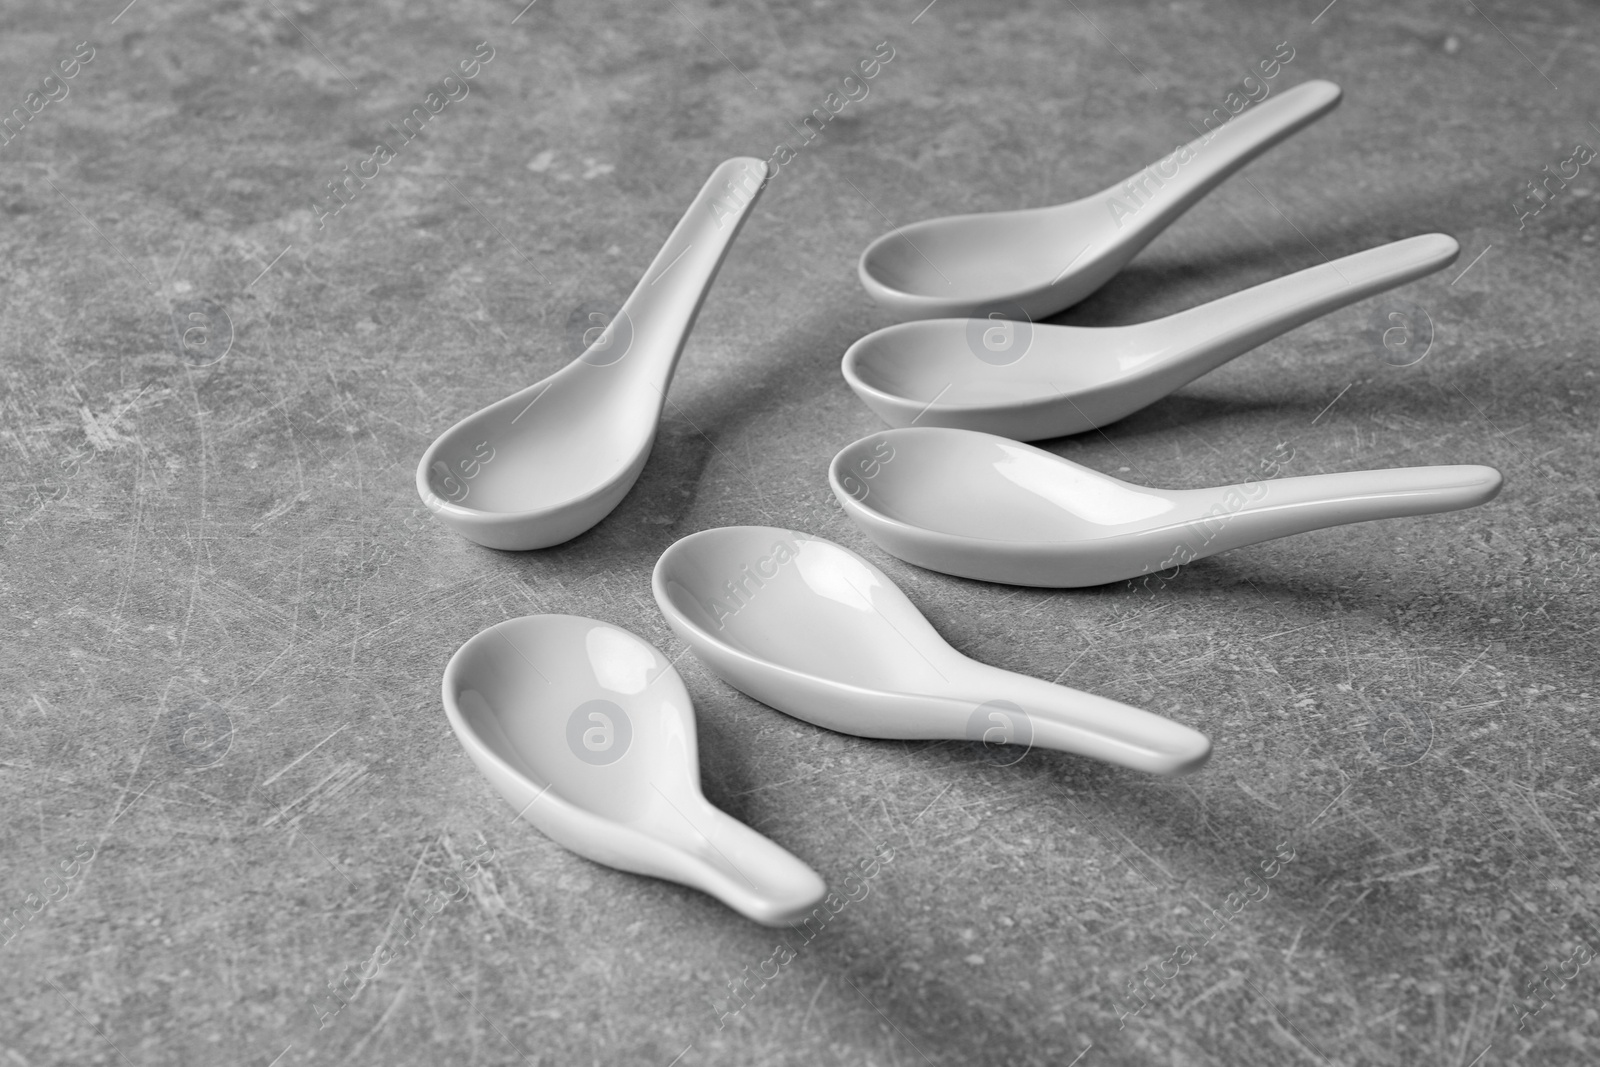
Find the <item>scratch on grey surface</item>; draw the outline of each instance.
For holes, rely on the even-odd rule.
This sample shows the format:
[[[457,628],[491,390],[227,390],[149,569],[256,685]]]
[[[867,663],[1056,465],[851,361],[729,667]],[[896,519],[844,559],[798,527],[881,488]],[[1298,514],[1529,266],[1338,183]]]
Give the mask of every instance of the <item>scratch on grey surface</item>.
[[[207,519],[208,509],[208,486],[210,445],[205,420],[206,413],[200,398],[193,369],[187,369],[187,378],[195,408],[195,422],[199,440],[199,519],[202,529]]]
[[[354,609],[354,616],[355,628],[359,629],[361,622],[361,607],[364,590],[358,579]],[[353,635],[351,641],[349,667],[352,672],[354,671],[361,640],[360,635]],[[365,534],[361,534],[361,543],[358,547],[358,552],[364,549]]]
[[[464,582],[443,587],[430,592],[420,599],[422,603],[414,609],[402,612],[382,625],[355,638],[357,644],[370,640],[373,636],[402,623],[414,621],[432,621],[454,608],[460,608],[468,597],[490,585],[503,583],[504,576],[495,572],[482,572]]]
[[[296,648],[292,639],[261,671],[242,687],[233,694],[231,700],[235,700],[250,689],[265,676],[272,671],[281,660]]]
[[[845,767],[836,771],[826,773],[816,772],[792,777],[778,782],[768,783],[737,792],[728,794],[730,798],[747,796],[773,789],[779,788],[803,781],[820,780],[839,777],[848,774],[859,773],[855,767]]]
[[[891,809],[886,796],[879,796],[879,805],[883,813],[884,819],[889,826],[892,833],[908,839],[908,829],[901,818],[899,812]],[[884,775],[884,782],[893,784],[895,775],[892,771]]]
[[[389,1003],[374,1024],[353,1046],[340,1063],[349,1063],[386,1024],[400,1005],[413,984],[415,973],[415,969],[402,983]]]
[[[298,642],[298,623],[301,605],[305,550],[302,546],[297,555],[295,590],[293,602],[294,609],[291,621],[290,646]]]
[[[134,766],[123,785],[122,789],[113,805],[113,815],[101,830],[96,843],[97,847],[103,843],[110,831],[110,828],[131,805],[123,807],[122,802],[143,765],[144,758],[162,716],[158,713],[152,720],[150,728],[136,758]]]
[[[1550,819],[1546,816],[1539,803],[1537,790],[1532,784],[1513,780],[1508,780],[1502,783],[1502,788],[1508,793],[1517,797],[1531,817],[1536,827],[1550,838],[1567,858],[1571,861],[1576,859],[1566,842]]]
[[[124,806],[119,809],[105,827],[105,833],[109,832],[111,826],[136,805],[138,801],[152,789],[164,780],[158,779],[153,781],[138,793]]]
[[[880,844],[878,837],[873,834],[856,819],[854,813],[847,809],[845,812],[846,817],[857,830],[873,844],[876,849]]]
[[[214,604],[230,604],[243,610],[243,618],[251,620],[260,619],[272,624],[275,629],[286,631],[291,630],[291,619],[283,614],[279,609],[264,599],[226,579],[207,574],[199,577],[199,583],[211,596],[206,598]]]
[[[1132,848],[1149,860],[1155,866],[1170,880],[1176,883],[1178,880],[1169,869],[1142,847],[1133,842],[1120,828],[1113,827],[1115,833],[1120,837]]]
[[[1380,882],[1388,882],[1411,877],[1441,869],[1441,864],[1435,862],[1405,871],[1371,877],[1369,881]]]
[[[440,831],[440,833],[427,843],[420,854],[406,883],[401,890],[401,896],[402,900],[408,895],[430,852],[443,841],[446,831]],[[399,906],[397,905],[393,915],[399,915]]]
[[[1267,1017],[1267,1021],[1281,1037],[1315,1062],[1332,1066],[1331,1061],[1310,1043],[1309,1038],[1305,1038],[1277,1005],[1245,978],[1245,982],[1278,1013]]]
[[[295,466],[296,482],[299,492],[299,497],[304,498],[307,494],[303,463],[294,426],[287,409],[287,398],[283,394],[280,386],[278,392],[280,399],[279,405],[273,405],[278,408],[284,423],[285,435],[289,442]]]
[[[351,724],[347,722],[336,729],[301,755],[260,783],[262,787],[269,785],[313,753],[328,741],[348,727]]]
[[[303,489],[301,491],[287,498],[260,516],[255,525],[256,529],[291,511],[295,506],[311,497],[308,492]]]
[[[1455,687],[1493,648],[1492,642],[1461,670],[1445,689],[1441,693],[1441,697]]]
[[[1222,992],[1227,992],[1243,986],[1243,973],[1234,972],[1227,975],[1202,991],[1175,1011],[1176,1017],[1181,1019],[1189,1010],[1215,995]]]
[[[477,877],[469,881],[474,901],[485,917],[496,925],[503,935],[504,929],[499,922],[500,917],[507,916],[520,921],[531,923],[512,909],[501,891],[498,880],[491,869],[481,868]]]
[[[92,448],[97,452],[107,452],[114,451],[129,443],[129,439],[118,430],[113,419],[108,416],[104,419],[98,418],[84,405],[79,410],[85,436]]]
[[[316,845],[308,833],[304,838],[305,843],[332,869],[342,877],[354,891],[358,888],[346,872],[323,853]]]
[[[200,441],[198,457],[199,465],[199,526],[203,538],[206,516],[208,465],[207,457],[208,449],[204,420],[204,412],[194,380],[194,373],[192,369],[188,371],[190,390],[195,402],[195,419]],[[194,559],[191,573],[188,605],[178,641],[177,654],[181,656],[185,647],[194,611],[200,576],[200,553],[195,547],[195,538],[189,535],[188,539]]]
[[[1281,812],[1281,807],[1264,797],[1252,788],[1241,779],[1235,778],[1235,784],[1244,792],[1254,800],[1266,807],[1272,810]]]
[[[362,522],[357,524],[357,546],[356,557],[358,561],[355,602],[353,612],[353,630],[359,633],[362,617],[362,606],[365,593],[366,575],[365,557],[367,537],[366,524]],[[359,451],[353,425],[345,428],[351,444],[350,460],[354,471],[357,514],[365,516],[367,499],[366,473]],[[324,352],[324,364],[336,402],[342,414],[349,418],[347,402],[340,391],[337,379]],[[354,671],[360,644],[360,638],[352,635],[349,664],[350,670]]]
[[[816,1003],[822,991],[826,986],[828,982],[828,977],[824,976],[819,982],[817,988],[809,1002],[807,1010],[801,1021],[799,1029],[799,1033],[803,1036],[809,1020],[815,1008]]]
[[[358,786],[368,775],[365,764],[350,760],[340,763],[321,780],[300,796],[283,807],[262,825],[269,827],[274,825],[290,811],[304,803],[306,807],[287,820],[286,825],[293,826],[317,810],[328,800],[350,791]]]
[[[1366,898],[1373,891],[1373,887],[1368,886],[1349,907],[1323,929],[1319,936],[1325,937],[1336,927],[1352,914],[1355,910]]]
[[[943,789],[917,814],[911,821],[913,824],[917,822],[952,788],[954,783],[947,783]]]
[[[119,635],[124,625],[123,611],[131,584],[137,557],[140,531],[144,510],[143,473],[145,466],[145,459],[141,451],[141,456],[135,468],[133,492],[134,502],[134,514],[130,524],[127,560],[122,569],[118,591],[111,612],[116,624],[108,638],[108,644]]]
[[[220,443],[261,420],[270,416],[281,408],[285,410],[285,415],[287,419],[287,406],[291,401],[301,399],[314,391],[318,386],[309,385],[292,395],[284,398],[222,430],[217,434],[216,441]]]

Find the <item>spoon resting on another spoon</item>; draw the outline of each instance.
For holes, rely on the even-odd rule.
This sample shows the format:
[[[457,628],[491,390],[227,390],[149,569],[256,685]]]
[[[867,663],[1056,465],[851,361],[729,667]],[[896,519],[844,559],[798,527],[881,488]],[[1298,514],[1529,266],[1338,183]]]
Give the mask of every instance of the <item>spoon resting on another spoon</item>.
[[[564,615],[536,615],[509,620],[474,635],[449,661],[442,682],[443,701],[452,729],[476,766],[520,815],[564,847],[598,863],[687,885],[705,891],[755,922],[781,927],[810,913],[827,891],[817,872],[768,839],[711,805],[701,793],[695,721],[689,696],[677,671],[654,647],[629,632],[596,620]]]
[[[957,429],[916,427],[879,432],[845,447],[830,464],[829,482],[843,509],[881,549],[909,563],[943,573],[997,583],[1042,587],[1082,587],[1116,582],[1258,542],[1349,523],[1458,510],[1485,503],[1497,494],[1503,481],[1497,469],[1470,465],[1430,466],[1282,478],[1208,489],[1162,490],[1133,485],[1004,437]]]
[[[673,543],[658,560],[652,579],[653,595],[670,626],[713,672],[760,702],[826,729],[870,738],[967,740],[1060,750],[1155,774],[1185,773],[1201,767],[1212,750],[1207,738],[1189,727],[1122,703],[976,662],[950,646],[885,574],[849,549],[807,534],[765,526],[706,529]]]
[[[517,550],[544,548],[567,541],[595,525],[616,507],[637,480],[649,456],[670,381],[700,307],[735,237],[765,185],[766,163],[754,158],[733,158],[716,167],[620,311],[574,362],[547,378],[465,418],[439,436],[419,460],[416,489],[430,509],[463,536],[491,548]]]
[[[922,221],[899,228],[876,239],[861,255],[857,274],[872,299],[901,320],[982,315],[1003,306],[1008,317],[1044,318],[1080,302],[1108,281],[1150,241],[1216,185],[1269,148],[1333,109],[1342,95],[1338,86],[1326,81],[1308,81],[1239,115],[1128,179],[1081,200],[1050,207],[954,216]]]
[[[996,319],[937,319],[897,324],[866,335],[850,346],[842,360],[842,373],[853,391],[891,426],[948,426],[997,434],[1019,440],[1040,440],[1102,427],[1143,408],[1266,341],[1326,313],[1444,268],[1456,258],[1460,245],[1448,235],[1428,233],[1330,261],[1157,320],[1117,327],[1078,327]]]

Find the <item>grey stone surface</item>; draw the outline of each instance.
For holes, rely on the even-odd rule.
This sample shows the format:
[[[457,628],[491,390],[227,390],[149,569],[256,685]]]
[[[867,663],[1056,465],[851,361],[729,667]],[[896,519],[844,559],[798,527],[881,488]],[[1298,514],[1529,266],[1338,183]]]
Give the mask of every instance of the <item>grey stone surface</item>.
[[[85,39],[95,56],[1,148],[3,555],[0,561],[0,910],[26,920],[0,950],[0,1062],[23,1064],[1054,1064],[1593,1064],[1600,974],[1568,959],[1597,940],[1595,659],[1596,183],[1590,167],[1520,228],[1513,201],[1580,142],[1598,144],[1596,10],[1580,3],[1248,3],[775,5],[512,3],[139,3],[11,6],[0,39],[0,105],[16,108]],[[1303,326],[1103,433],[1050,445],[1071,458],[1169,488],[1242,480],[1280,447],[1287,475],[1430,462],[1489,462],[1506,472],[1505,493],[1481,510],[1314,533],[1201,561],[1170,582],[1063,593],[999,588],[918,571],[882,555],[845,520],[824,481],[834,451],[877,426],[836,369],[847,343],[886,321],[855,284],[854,256],[892,221],[1073,199],[1164,154],[1283,40],[1296,52],[1273,86],[1325,76],[1346,88],[1343,106],[1215,191],[1065,322],[1136,322],[1394,238],[1439,229],[1461,239],[1459,265],[1396,294],[1428,310],[1437,336],[1421,363],[1388,367],[1367,324],[1382,297]],[[754,704],[683,655],[677,662],[697,703],[707,795],[837,880],[883,843],[895,860],[732,1019],[717,1020],[727,981],[767,960],[779,938],[695,892],[588,864],[512,818],[451,737],[438,700],[440,669],[459,643],[494,621],[539,610],[594,615],[682,653],[648,596],[652,561],[677,536],[738,522],[792,526],[848,544],[885,568],[958,648],[975,657],[1166,713],[1211,734],[1217,755],[1199,776],[1167,782],[1043,752],[1002,768],[960,744],[884,744],[826,733]],[[883,40],[896,56],[769,188],[703,309],[642,482],[607,522],[563,547],[519,556],[478,549],[434,523],[412,488],[415,458],[453,420],[566,363],[569,313],[623,298],[710,167],[732,154],[766,155]],[[320,229],[312,205],[481,41],[495,50],[472,84]],[[468,895],[406,934],[384,932],[486,846],[494,851]],[[399,954],[319,1028],[328,985],[383,944]],[[1536,977],[1577,970],[1551,1002],[1520,1028],[1511,1007]],[[1195,931],[1209,911],[1260,893],[1207,943]],[[1130,980],[1149,965],[1151,1003],[1131,1018]]]

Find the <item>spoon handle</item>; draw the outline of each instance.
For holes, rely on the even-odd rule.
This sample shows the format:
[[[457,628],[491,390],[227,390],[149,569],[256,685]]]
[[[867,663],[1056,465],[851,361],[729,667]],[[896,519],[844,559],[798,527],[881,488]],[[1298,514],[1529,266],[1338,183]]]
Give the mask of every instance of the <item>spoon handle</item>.
[[[679,840],[685,862],[679,879],[714,896],[753,921],[776,927],[803,920],[826,894],[826,884],[811,867],[773,841],[699,797],[697,804],[682,805],[669,814],[680,821],[693,816],[693,836]]]
[[[1300,84],[1214,127],[1211,115],[1202,120],[1207,132],[1124,182],[1102,191],[1109,215],[1117,221],[1120,240],[1142,245],[1226,178],[1265,151],[1335,108],[1341,97],[1340,87],[1322,79]]]
[[[1458,510],[1483,504],[1499,493],[1503,478],[1495,468],[1473,465],[1439,465],[1291,477],[1211,489],[1182,491],[1197,511],[1210,500],[1210,507],[1202,517],[1174,528],[1175,548],[1169,564],[1179,564],[1223,551],[1304,532],[1370,520],[1421,515]]]
[[[1138,371],[1161,376],[1167,389],[1175,389],[1271,339],[1324,314],[1434,272],[1453,262],[1460,251],[1457,241],[1445,234],[1425,234],[1360,252],[1285,276],[1161,319],[1129,328],[1144,333],[1157,357]]]
[[[1154,774],[1178,774],[1196,770],[1208,759],[1212,748],[1208,737],[1178,722],[1114,700],[979,663],[983,682],[996,697],[978,709],[989,713],[989,719],[968,727],[969,737],[1063,751]],[[1006,749],[998,746],[995,754],[1003,755]]]
[[[735,157],[716,166],[619,312],[620,326],[614,319],[583,358],[599,367],[615,363],[645,377],[665,401],[665,392],[699,310],[724,259],[766,184],[766,162],[752,157]],[[604,354],[603,347],[618,344],[627,345],[618,355]]]

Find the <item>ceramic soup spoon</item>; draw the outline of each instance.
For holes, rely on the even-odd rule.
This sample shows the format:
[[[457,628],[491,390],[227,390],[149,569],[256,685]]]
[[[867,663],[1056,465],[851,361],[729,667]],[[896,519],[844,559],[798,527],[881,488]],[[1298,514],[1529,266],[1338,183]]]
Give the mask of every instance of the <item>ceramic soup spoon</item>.
[[[778,927],[810,912],[826,893],[824,882],[811,868],[774,843],[711,805],[701,793],[695,721],[689,697],[678,673],[654,647],[629,632],[596,620],[564,615],[534,615],[510,620],[476,634],[450,659],[442,681],[443,702],[453,731],[477,767],[518,813],[562,846],[599,863],[688,885],[708,893],[754,921]]]
[[[487,547],[516,550],[543,548],[569,540],[593,526],[613,510],[635,483],[649,456],[669,382],[704,297],[763,185],[767,165],[755,158],[733,158],[717,166],[625,304],[577,360],[551,376],[466,418],[442,434],[426,451],[417,467],[416,486],[426,504],[462,535]]]
[[[885,551],[909,563],[948,574],[1006,584],[1045,587],[1077,587],[1104,584],[1162,570],[1234,548],[1317,529],[1370,520],[1458,510],[1487,502],[1499,492],[1502,475],[1490,466],[1429,466],[1282,478],[1209,489],[1161,490],[1132,485],[1030,446],[1001,437],[958,429],[908,428],[877,433],[845,447],[830,465],[830,485],[847,514]]]
[[[898,324],[868,334],[849,347],[841,363],[845,379],[860,398],[891,426],[947,426],[987,432],[1022,440],[1037,440],[1082,432],[1108,424],[1133,413],[1268,340],[1328,312],[1441,269],[1455,259],[1460,247],[1450,236],[1429,233],[1334,260],[1154,321],[1118,327],[1076,327],[994,319],[939,319]]]
[[[1341,89],[1327,81],[1309,81],[1265,101],[1122,182],[1084,199],[1052,207],[954,216],[913,223],[878,238],[863,252],[858,265],[859,278],[872,299],[900,319],[979,316],[1004,307],[1010,317],[1044,318],[1080,302],[1110,279],[1159,233],[1220,182],[1261,153],[1333,109],[1340,99]]]
[[[755,699],[818,726],[863,737],[897,739],[962,739],[1060,750],[1159,775],[1196,770],[1211,753],[1208,738],[1188,727],[1128,705],[976,662],[949,646],[883,572],[850,550],[811,535],[764,526],[702,530],[671,545],[659,560],[653,574],[653,595],[671,627],[717,675]]]

